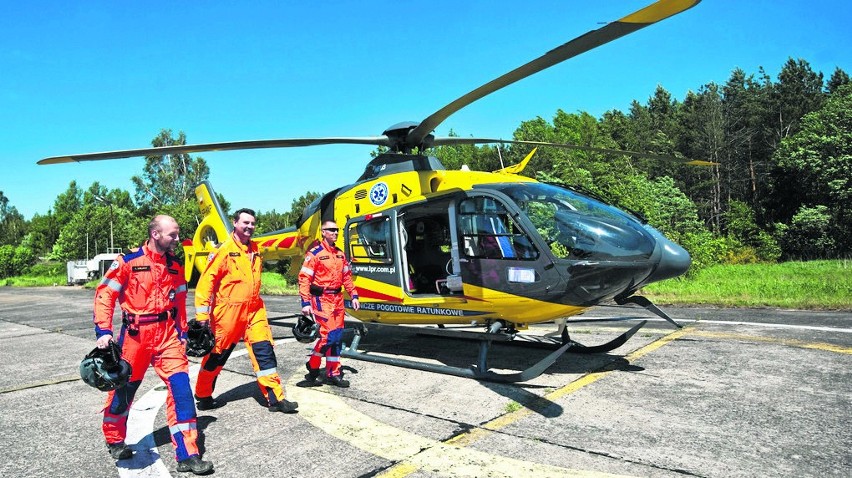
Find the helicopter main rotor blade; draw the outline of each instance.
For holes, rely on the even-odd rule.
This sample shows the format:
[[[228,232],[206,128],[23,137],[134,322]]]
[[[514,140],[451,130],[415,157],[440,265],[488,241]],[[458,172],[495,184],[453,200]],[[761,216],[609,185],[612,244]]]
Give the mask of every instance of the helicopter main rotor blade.
[[[378,136],[376,137],[342,137],[287,139],[257,140],[210,143],[191,145],[178,145],[135,149],[59,156],[42,159],[37,164],[44,165],[74,162],[126,158],[131,157],[194,153],[200,152],[234,150],[295,147],[335,144],[355,144],[385,146],[389,146],[390,142],[387,136]]]
[[[643,28],[664,19],[682,12],[698,4],[701,0],[660,0],[644,8],[626,16],[599,29],[591,31],[564,44],[529,62],[479,87],[448,104],[422,121],[418,126],[410,131],[404,140],[409,147],[420,146],[426,137],[441,123],[452,114],[466,106],[502,88],[573,57]]]
[[[469,144],[518,144],[538,146],[548,146],[566,149],[578,150],[611,154],[623,154],[643,158],[682,163],[687,165],[706,166],[714,165],[717,163],[700,160],[694,160],[686,158],[679,158],[674,156],[623,150],[610,149],[576,145],[568,143],[559,143],[517,140],[509,140],[482,138],[442,137],[434,138],[433,146],[445,146]]]

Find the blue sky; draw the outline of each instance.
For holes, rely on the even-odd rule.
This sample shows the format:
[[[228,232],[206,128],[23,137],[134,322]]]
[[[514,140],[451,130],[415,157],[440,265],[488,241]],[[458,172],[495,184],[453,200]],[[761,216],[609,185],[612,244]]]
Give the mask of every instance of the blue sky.
[[[162,128],[185,132],[189,143],[328,136],[373,136],[400,121],[419,121],[454,99],[569,40],[643,7],[648,1],[486,1],[378,2],[331,1],[179,2],[52,1],[6,2],[0,25],[0,189],[26,218],[47,212],[72,179],[85,189],[95,182],[133,192],[130,176],[142,174],[143,158],[38,166],[35,162],[48,156],[147,147]],[[627,110],[633,98],[644,103],[660,84],[677,99],[709,82],[725,83],[734,67],[756,75],[761,65],[774,78],[789,57],[804,59],[828,78],[837,66],[852,74],[852,1],[705,0],[692,9],[513,84],[461,110],[440,125],[435,134],[510,138],[519,123],[540,116],[550,121],[558,108],[568,112],[586,111],[597,116],[610,109]],[[199,154],[210,164],[212,185],[236,207],[288,211],[292,200],[309,191],[324,192],[353,181],[360,175],[373,147],[347,145]]]

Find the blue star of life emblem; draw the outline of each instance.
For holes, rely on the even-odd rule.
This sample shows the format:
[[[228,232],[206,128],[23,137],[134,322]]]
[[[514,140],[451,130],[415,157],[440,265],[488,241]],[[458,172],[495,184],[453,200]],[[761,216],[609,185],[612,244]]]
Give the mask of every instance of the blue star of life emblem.
[[[371,189],[369,195],[371,201],[374,205],[379,206],[385,203],[388,197],[389,191],[388,186],[384,183],[376,183]]]

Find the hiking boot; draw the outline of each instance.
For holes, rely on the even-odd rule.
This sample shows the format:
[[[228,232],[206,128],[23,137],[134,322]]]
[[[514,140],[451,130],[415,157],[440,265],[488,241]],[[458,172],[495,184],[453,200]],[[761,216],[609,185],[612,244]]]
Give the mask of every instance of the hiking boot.
[[[196,406],[197,409],[203,411],[216,409],[224,406],[226,402],[216,399],[212,397],[202,397],[195,396],[197,401]]]
[[[325,382],[332,385],[343,388],[348,388],[350,384],[347,380],[343,379],[338,374],[334,376],[330,376],[326,377]]]
[[[113,459],[120,460],[130,459],[133,455],[132,450],[123,442],[121,442],[112,444],[106,443],[110,454]]]
[[[269,406],[268,409],[271,412],[296,413],[297,412],[298,404],[297,402],[291,402],[285,399],[275,404]]]
[[[207,474],[213,471],[213,466],[212,462],[202,460],[198,455],[194,455],[184,460],[179,461],[176,468],[178,472],[191,472],[197,475],[202,475]]]
[[[300,386],[318,386],[322,384],[319,378],[320,373],[319,369],[315,369],[311,368],[307,362],[305,365],[308,372],[304,377],[306,383],[305,383]]]
[[[318,368],[311,368],[309,363],[306,363],[305,366],[308,372],[305,376],[305,379],[311,381],[316,380],[319,376],[320,372]]]

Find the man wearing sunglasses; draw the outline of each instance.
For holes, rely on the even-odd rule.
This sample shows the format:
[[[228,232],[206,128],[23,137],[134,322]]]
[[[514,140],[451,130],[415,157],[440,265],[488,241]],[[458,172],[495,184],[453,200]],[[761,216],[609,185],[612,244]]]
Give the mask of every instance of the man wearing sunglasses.
[[[322,239],[316,243],[308,250],[298,277],[302,309],[304,315],[312,314],[319,325],[319,338],[306,365],[308,373],[305,377],[310,384],[316,384],[319,377],[322,358],[326,358],[326,375],[325,382],[340,387],[349,387],[349,382],[341,377],[340,364],[345,310],[342,292],[344,289],[351,298],[352,308],[357,311],[360,306],[358,296],[352,278],[350,265],[343,252],[335,244],[339,234],[339,229],[335,221],[323,221],[321,231]]]

